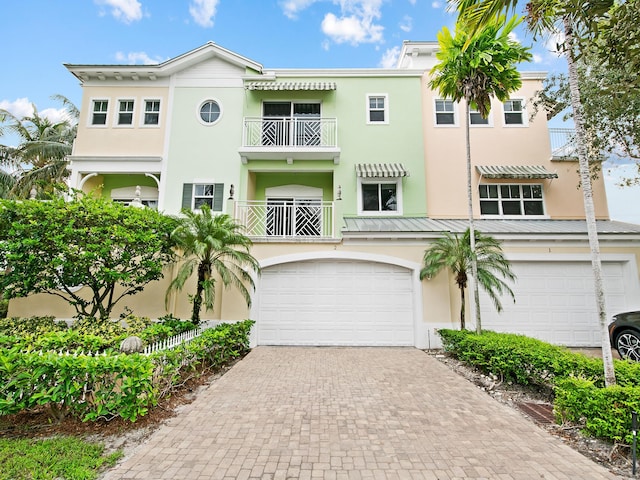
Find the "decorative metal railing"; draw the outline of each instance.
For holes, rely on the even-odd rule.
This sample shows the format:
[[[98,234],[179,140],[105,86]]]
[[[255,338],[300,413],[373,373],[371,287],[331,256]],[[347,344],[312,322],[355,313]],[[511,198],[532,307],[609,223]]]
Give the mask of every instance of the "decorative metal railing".
[[[334,208],[333,202],[324,202],[317,200],[297,200],[240,201],[236,202],[235,211],[236,218],[245,228],[245,234],[251,237],[307,238],[333,238],[335,233]]]
[[[574,129],[564,128],[549,128],[549,132],[551,145],[552,159],[577,159],[577,147]]]
[[[244,117],[243,142],[243,147],[304,147],[308,148],[337,147],[337,118],[293,118],[271,117]]]

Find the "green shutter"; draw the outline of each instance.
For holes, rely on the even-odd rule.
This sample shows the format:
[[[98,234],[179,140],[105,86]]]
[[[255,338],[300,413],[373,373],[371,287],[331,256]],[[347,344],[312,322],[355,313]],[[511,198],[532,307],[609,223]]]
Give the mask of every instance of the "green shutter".
[[[193,190],[193,184],[185,183],[183,184],[182,205],[182,209],[191,210],[192,206]]]
[[[212,210],[220,213],[223,209],[224,183],[215,183],[214,186],[214,193],[213,206]]]

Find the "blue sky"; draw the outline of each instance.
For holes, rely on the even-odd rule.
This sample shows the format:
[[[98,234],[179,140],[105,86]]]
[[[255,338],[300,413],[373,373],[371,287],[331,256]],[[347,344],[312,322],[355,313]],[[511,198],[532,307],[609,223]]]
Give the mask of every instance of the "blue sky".
[[[60,93],[80,107],[81,89],[77,80],[64,68],[63,63],[99,64],[159,63],[211,41],[270,68],[336,68],[393,66],[404,40],[435,41],[437,33],[444,25],[453,29],[455,18],[443,0],[61,0],[3,0],[0,5],[0,16],[3,20],[3,47],[0,51],[0,107],[20,116],[30,115],[33,103],[39,112],[55,118],[61,106],[49,97]],[[534,42],[521,27],[516,36],[524,45],[533,45],[534,61],[522,66],[522,70],[562,71],[565,64],[548,48],[555,43],[550,37]],[[612,217],[640,222],[640,214],[635,219],[610,204]],[[626,193],[613,191],[616,201]],[[12,144],[11,139],[1,138],[0,143]]]

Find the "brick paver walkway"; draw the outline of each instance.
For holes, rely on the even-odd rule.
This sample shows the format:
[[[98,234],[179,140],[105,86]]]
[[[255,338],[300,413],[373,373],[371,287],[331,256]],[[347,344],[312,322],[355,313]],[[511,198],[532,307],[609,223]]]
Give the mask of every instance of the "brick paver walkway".
[[[409,348],[336,348],[258,347],[222,377],[201,393],[196,400],[157,431],[125,461],[106,475],[105,479],[178,479],[182,480],[227,479],[442,479],[612,479],[616,477],[570,448],[513,410],[497,402],[420,350]]]

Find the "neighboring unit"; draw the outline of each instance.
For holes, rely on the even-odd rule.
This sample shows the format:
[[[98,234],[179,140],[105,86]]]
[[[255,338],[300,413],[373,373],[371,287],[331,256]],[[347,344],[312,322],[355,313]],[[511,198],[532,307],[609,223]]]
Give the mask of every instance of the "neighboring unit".
[[[70,160],[71,187],[126,203],[138,198],[147,206],[172,214],[208,203],[213,211],[235,215],[254,242],[252,253],[263,266],[250,310],[234,290],[220,292],[215,312],[203,312],[205,318],[228,320],[255,319],[253,342],[259,345],[393,345],[423,348],[440,346],[436,328],[458,328],[459,297],[449,272],[421,283],[418,276],[425,247],[445,232],[462,232],[467,228],[466,164],[463,120],[464,106],[440,97],[427,87],[438,44],[426,42],[404,42],[397,69],[267,69],[253,61],[211,43],[158,65],[66,65],[84,86],[78,134]],[[514,286],[516,303],[503,302],[505,309],[498,315],[487,297],[481,298],[483,328],[523,333],[556,343],[577,346],[600,346],[587,235],[571,130],[548,130],[543,111],[531,118],[530,100],[541,87],[544,73],[522,72],[523,86],[508,102],[494,102],[488,120],[470,112],[473,174],[473,202],[477,229],[502,241],[519,281]],[[640,294],[637,260],[640,250],[640,226],[609,221],[603,180],[601,176],[593,182],[604,273],[607,308],[610,313],[636,308]],[[165,314],[163,299],[169,277],[126,301],[135,314],[157,317]],[[39,314],[30,298],[12,300],[10,315]],[[71,317],[68,307],[45,296],[40,312]],[[190,312],[186,294],[172,297],[170,312],[185,318]]]

